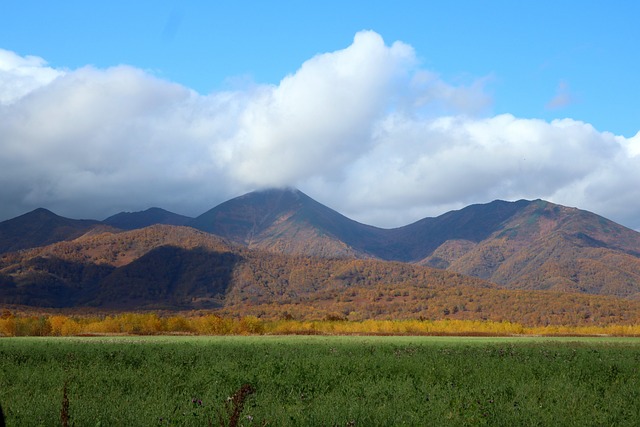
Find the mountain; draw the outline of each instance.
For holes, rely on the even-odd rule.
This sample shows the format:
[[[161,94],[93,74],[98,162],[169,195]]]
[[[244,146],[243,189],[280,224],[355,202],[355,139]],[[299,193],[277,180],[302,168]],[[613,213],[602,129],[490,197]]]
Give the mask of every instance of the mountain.
[[[100,221],[90,220],[77,220],[65,218],[57,215],[46,209],[40,208],[33,211],[12,219],[0,222],[0,253],[41,246],[60,241],[73,239],[101,225]]]
[[[595,214],[538,200],[500,201],[473,205],[432,218],[425,218],[407,226],[391,229],[381,229],[356,222],[317,202],[298,190],[287,189],[255,192],[228,201],[196,218],[190,225],[204,231],[225,237],[239,244],[280,253],[332,257],[374,258],[389,261],[400,261],[444,269],[488,280],[507,288],[567,291],[611,295],[629,298],[640,298],[640,234]]]
[[[4,254],[0,259],[0,301],[4,303],[57,307],[82,306],[97,306],[126,308],[199,306],[207,307],[220,305],[211,299],[222,296],[227,285],[229,272],[238,256],[230,245],[221,238],[186,227],[156,225],[147,228],[125,232],[107,232],[84,235],[72,241],[66,241],[28,250]]]
[[[463,241],[477,243],[489,238],[494,232],[500,228],[502,223],[527,206],[530,202],[523,200],[511,202],[497,200],[490,203],[472,205],[457,211],[451,211],[434,218],[425,218],[409,225],[393,229],[383,230],[384,239],[380,239],[381,244],[373,246],[366,242],[366,249],[380,258],[405,262],[417,262],[430,255],[443,244],[450,241]],[[440,264],[434,266],[441,268]]]
[[[347,319],[358,320],[371,318],[480,319],[517,321],[526,324],[588,324],[633,323],[640,315],[640,302],[607,297],[553,292],[504,290],[486,281],[443,270],[404,263],[365,259],[294,256],[245,248],[218,237],[189,227],[155,225],[140,230],[86,234],[76,239],[0,256],[0,304],[19,304],[43,307],[97,307],[112,310],[153,309],[181,310],[188,309],[215,309],[228,314],[252,314],[267,318],[291,317],[303,319]]]
[[[425,286],[428,281],[444,285],[448,278],[455,279],[455,286],[474,286],[482,290],[496,287],[483,281],[425,267],[371,260],[354,264],[351,258],[335,259],[292,256],[257,250],[250,250],[216,236],[190,227],[155,225],[147,228],[125,232],[106,232],[82,236],[72,241],[65,241],[33,249],[4,254],[0,259],[0,303],[61,307],[70,306],[93,306],[115,308],[187,308],[222,307],[226,298],[235,302],[271,303],[280,298],[295,299],[304,294],[304,299],[314,299],[337,287],[346,288],[357,285],[370,286],[377,284],[393,285],[408,282],[416,286]]]
[[[525,203],[508,218],[495,226],[487,236],[480,240],[462,239],[449,239],[428,256],[421,260],[420,264],[435,266],[485,279],[513,289],[534,289],[592,293],[634,298],[640,298],[640,234],[593,213],[538,200]]]
[[[131,230],[138,229],[157,224],[174,225],[185,225],[190,222],[193,218],[173,213],[157,207],[153,207],[144,211],[138,212],[122,212],[112,216],[102,221],[105,224],[124,230]]]
[[[156,208],[136,213],[123,213],[110,218],[103,223],[65,219],[45,210],[38,210],[0,224],[0,248],[6,252],[74,238],[86,233],[88,238],[101,233],[106,227],[135,228],[158,222],[181,223],[247,248],[287,255],[350,259],[373,259],[415,264],[449,271],[486,280],[508,289],[539,290],[608,295],[630,299],[640,299],[640,234],[593,213],[540,200],[497,201],[473,205],[432,218],[426,218],[405,226],[392,229],[383,229],[359,223],[344,216],[295,189],[273,189],[249,193],[225,202],[191,220]],[[117,269],[140,255],[127,249],[120,252],[119,264],[108,263]],[[92,258],[94,249],[72,249]],[[138,243],[130,241],[131,247],[140,247]],[[181,241],[173,241],[173,245],[181,245]]]
[[[358,223],[319,203],[300,191],[293,189],[272,189],[247,194],[223,203],[197,217],[188,225],[206,232],[222,236],[251,248],[270,250],[280,253],[332,257],[352,257],[365,258],[375,256],[368,253],[362,242],[375,241],[382,229]]]

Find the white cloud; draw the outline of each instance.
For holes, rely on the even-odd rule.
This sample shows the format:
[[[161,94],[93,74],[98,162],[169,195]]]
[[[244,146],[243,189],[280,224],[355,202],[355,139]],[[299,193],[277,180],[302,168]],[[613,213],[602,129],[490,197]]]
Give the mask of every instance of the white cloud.
[[[30,56],[22,57],[11,51],[0,49],[0,105],[7,105],[23,97],[38,88],[46,85],[59,76],[65,73],[62,71],[46,67],[46,62],[41,58],[34,56]]]
[[[143,208],[147,203],[176,206],[185,201],[189,209],[189,196],[206,196],[216,191],[201,192],[215,175],[207,140],[219,125],[216,119],[207,120],[208,107],[215,104],[214,100],[203,104],[201,97],[183,87],[156,79],[141,71],[130,67],[118,67],[102,70],[87,67],[68,73],[32,94],[4,107],[0,116],[0,130],[3,156],[0,160],[0,177],[11,189],[20,188],[17,199],[3,206],[24,209],[44,204],[65,213],[87,216],[111,214],[113,209]]]
[[[284,78],[277,87],[265,87],[258,91],[240,115],[238,132],[225,142],[223,147],[234,167],[232,174],[236,179],[258,186],[286,185],[312,175],[332,175],[351,162],[370,147],[372,127],[393,101],[395,80],[403,79],[415,62],[413,50],[408,46],[398,42],[387,48],[380,36],[372,32],[357,33],[352,45],[345,50],[319,55],[305,62],[297,72]]]
[[[640,131],[633,137],[629,138],[625,140],[626,139],[621,137],[619,141],[621,145],[625,146],[628,151],[628,156],[635,157],[640,156]]]
[[[589,124],[567,119],[548,123],[540,120],[518,119],[508,114],[489,118],[443,117],[432,120],[410,120],[402,116],[389,117],[382,123],[376,147],[353,164],[349,174],[340,187],[345,203],[353,215],[367,206],[357,217],[364,222],[378,222],[400,225],[419,218],[416,209],[422,207],[422,216],[437,214],[472,203],[481,203],[496,199],[543,198],[561,203],[570,201],[578,206],[587,208],[595,205],[586,192],[572,192],[563,195],[563,190],[576,187],[585,182],[597,188],[605,186],[601,179],[603,173],[615,174],[615,164],[622,162],[626,156],[620,145],[620,137],[598,132]],[[314,188],[328,195],[335,183],[316,183]],[[630,167],[625,176],[640,183]],[[605,191],[611,197],[617,197],[615,191]],[[636,207],[629,205],[630,212],[635,212]]]
[[[136,68],[120,66],[102,70],[89,67],[66,71],[50,69],[42,59],[0,50],[0,218],[5,219],[42,205],[66,216],[102,218],[122,210],[139,210],[156,205],[184,214],[197,215],[229,198],[262,186],[295,185],[316,199],[360,221],[382,226],[397,226],[463,206],[497,199],[542,198],[591,210],[635,228],[640,227],[640,136],[626,138],[595,130],[590,124],[568,119],[548,122],[505,115],[490,117],[482,115],[492,100],[485,90],[486,76],[463,86],[444,81],[433,71],[421,69],[412,48],[400,41],[387,46],[378,33],[359,32],[347,49],[316,55],[277,85],[248,85],[242,89],[203,96],[177,84],[161,80]],[[31,81],[19,90],[16,81]]]

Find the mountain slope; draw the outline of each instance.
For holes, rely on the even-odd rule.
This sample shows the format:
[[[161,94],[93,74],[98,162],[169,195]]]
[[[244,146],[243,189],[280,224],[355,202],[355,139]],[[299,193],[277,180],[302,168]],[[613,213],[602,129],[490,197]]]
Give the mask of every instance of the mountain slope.
[[[12,219],[0,222],[0,253],[41,246],[64,240],[70,240],[80,236],[92,229],[101,225],[100,221],[88,220],[75,220],[62,217],[42,208],[33,211]]]
[[[530,202],[498,226],[493,232],[479,243],[464,239],[447,241],[429,256],[422,260],[421,264],[435,266],[485,279],[513,289],[536,289],[594,293],[634,298],[640,296],[640,234],[592,213],[539,200]]]
[[[406,226],[393,229],[383,229],[358,223],[317,202],[298,190],[286,189],[254,192],[228,201],[189,221],[187,225],[222,237],[251,249],[267,250],[275,253],[333,258],[351,258],[406,262],[443,269],[491,281],[505,288],[577,292],[610,295],[627,298],[640,298],[640,234],[589,212],[557,205],[540,200],[508,202],[502,201],[473,205],[432,218],[426,218]],[[45,210],[39,210],[0,224],[0,242],[4,242],[4,251],[36,246],[49,242],[73,238],[85,233],[86,240],[100,234],[106,226],[93,221],[77,221],[59,217]],[[155,221],[182,221],[187,219],[157,209],[112,217],[110,222],[121,227],[136,227]],[[118,268],[139,257],[139,253],[127,249],[114,260],[112,255],[96,262],[108,264]],[[94,252],[73,249],[91,257]],[[141,247],[133,241],[130,247]]]
[[[477,243],[488,237],[499,228],[500,224],[528,205],[528,201],[509,202],[497,201],[487,204],[473,205],[458,211],[449,212],[435,218],[426,218],[409,225],[393,229],[384,229],[358,223],[319,203],[300,191],[291,189],[272,189],[247,194],[223,203],[194,219],[188,225],[201,230],[228,238],[233,241],[254,248],[270,249],[277,252],[307,255],[373,257],[385,260],[416,262],[428,256],[442,244],[452,240],[463,240]]]
[[[216,236],[187,227],[157,225],[143,229],[126,232],[85,235],[77,239],[28,250],[5,254],[0,257],[0,303],[52,306],[93,306],[117,308],[178,308],[221,307],[226,301],[270,303],[284,297],[312,300],[328,290],[359,285],[369,287],[375,284],[425,286],[429,281],[444,286],[471,286],[480,289],[489,289],[495,286],[480,280],[419,266],[370,260],[354,264],[352,259],[333,259],[306,257],[295,257],[236,246]]]
[[[482,319],[515,321],[530,325],[547,324],[602,324],[635,322],[640,314],[640,302],[599,296],[533,291],[515,291],[502,289],[486,281],[443,270],[397,262],[293,256],[243,248],[206,233],[187,227],[158,225],[135,231],[86,235],[73,241],[61,242],[40,248],[0,256],[0,304],[20,304],[49,307],[98,307],[113,310],[152,309],[218,309],[227,314],[253,314],[269,318],[290,317],[305,319],[347,319],[358,320],[371,318]]]
[[[462,241],[476,243],[483,241],[500,228],[502,223],[507,220],[527,206],[530,202],[523,200],[515,202],[507,202],[498,200],[490,203],[472,205],[457,211],[451,211],[434,218],[425,218],[414,223],[399,228],[384,230],[382,234],[384,237],[377,246],[372,246],[370,242],[365,243],[366,249],[380,258],[405,262],[416,262],[432,254],[435,250],[448,241]]]
[[[290,189],[274,189],[246,194],[221,204],[196,218],[189,225],[195,228],[224,237],[252,248],[272,250],[281,253],[333,257],[370,257],[360,242],[376,238],[381,229],[356,222],[317,202],[298,190]]]
[[[132,230],[146,227],[157,224],[174,225],[185,225],[194,218],[192,218],[174,213],[157,207],[153,207],[144,211],[138,212],[122,212],[112,216],[102,221],[105,224],[124,230]]]
[[[59,307],[83,305],[93,306],[138,308],[149,307],[213,307],[221,305],[217,302],[228,285],[230,272],[234,265],[241,257],[230,244],[218,237],[187,227],[157,225],[151,227],[127,232],[86,235],[72,241],[61,242],[29,250],[5,254],[0,257],[0,301],[4,303]]]
[[[640,234],[589,212],[557,205],[540,200],[508,202],[502,201],[473,205],[432,218],[426,218],[406,226],[393,229],[380,229],[355,222],[324,206],[296,190],[271,190],[251,193],[224,203],[195,219],[190,225],[205,231],[223,236],[252,248],[258,248],[280,253],[334,257],[376,258],[391,261],[411,262],[482,278],[512,289],[540,289],[603,294],[632,298],[640,297]]]

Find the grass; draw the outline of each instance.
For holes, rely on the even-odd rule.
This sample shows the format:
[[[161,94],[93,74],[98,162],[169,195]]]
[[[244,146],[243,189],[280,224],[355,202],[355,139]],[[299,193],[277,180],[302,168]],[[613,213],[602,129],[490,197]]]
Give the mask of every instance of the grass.
[[[316,336],[254,337],[108,337],[74,338],[0,338],[0,402],[10,426],[60,425],[64,414],[69,425],[84,426],[109,425],[136,425],[140,426],[183,425],[187,426],[230,425],[235,416],[238,425],[251,426],[445,425],[538,426],[636,425],[640,415],[640,340],[628,338],[578,338],[334,337]]]

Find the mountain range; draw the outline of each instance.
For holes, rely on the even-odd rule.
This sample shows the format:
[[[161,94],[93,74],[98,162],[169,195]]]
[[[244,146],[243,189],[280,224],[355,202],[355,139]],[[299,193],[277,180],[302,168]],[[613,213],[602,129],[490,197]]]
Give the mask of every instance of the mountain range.
[[[154,207],[142,212],[120,213],[103,221],[67,219],[41,208],[0,224],[0,302],[44,306],[181,307],[252,307],[277,304],[282,305],[287,298],[300,304],[299,297],[318,305],[328,290],[354,288],[350,293],[367,294],[373,288],[394,283],[395,288],[422,289],[416,277],[440,283],[451,290],[463,285],[468,293],[520,290],[536,300],[542,295],[578,295],[606,295],[630,305],[640,298],[640,234],[593,213],[540,200],[498,201],[474,205],[390,230],[353,221],[295,189],[274,189],[246,194],[223,203],[193,219]],[[344,266],[355,263],[371,275],[344,276]],[[316,272],[290,266],[318,265]],[[601,300],[587,304],[609,305]],[[243,289],[249,294],[240,296]]]

